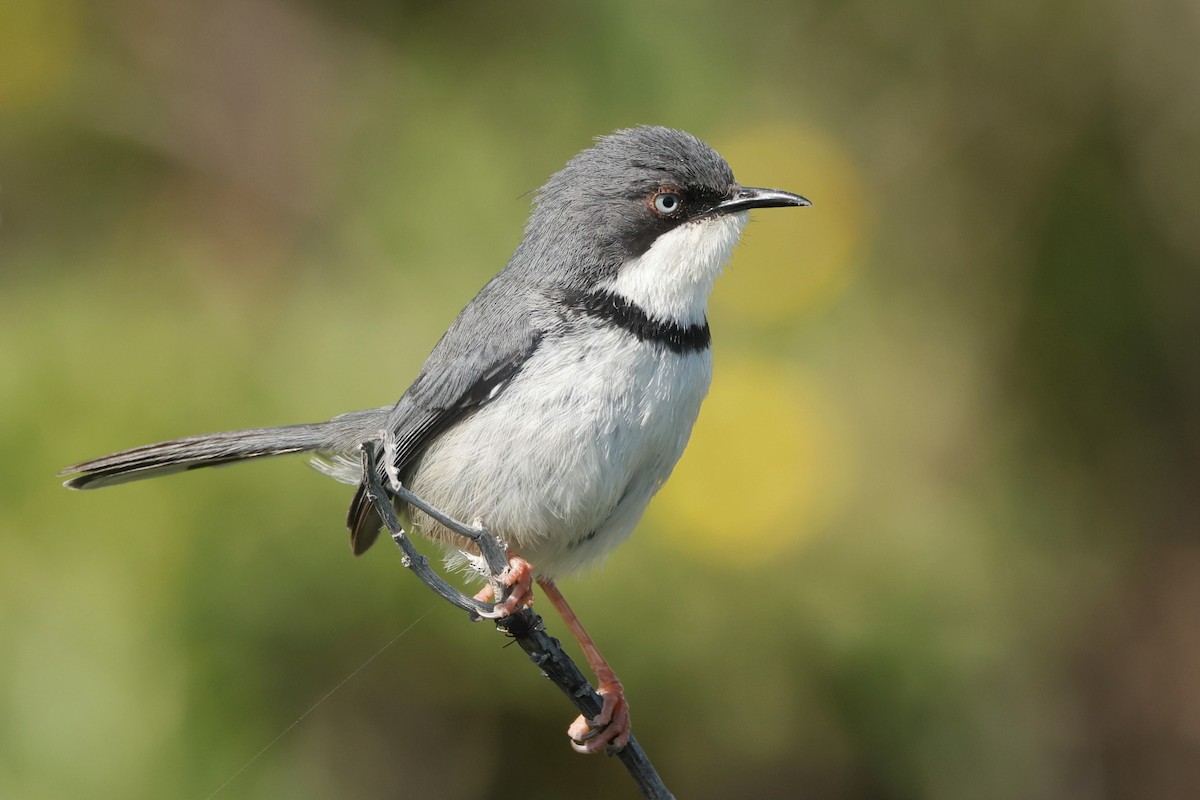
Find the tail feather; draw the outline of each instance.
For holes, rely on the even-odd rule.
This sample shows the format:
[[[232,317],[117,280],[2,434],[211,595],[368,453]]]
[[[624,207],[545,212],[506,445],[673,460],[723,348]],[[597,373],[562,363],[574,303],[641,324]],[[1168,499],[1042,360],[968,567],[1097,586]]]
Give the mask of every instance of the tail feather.
[[[184,438],[137,447],[75,464],[61,471],[59,477],[72,476],[63,485],[73,489],[92,489],[179,472],[266,457],[296,453],[315,453],[314,466],[341,481],[357,482],[354,470],[360,443],[375,437],[388,422],[392,407],[380,407],[341,415],[326,422],[224,432]],[[376,538],[382,522],[360,484],[350,511],[351,545],[355,555],[364,552]]]
[[[60,477],[74,475],[63,484],[72,489],[92,489],[184,471],[264,457],[321,450],[329,447],[328,422],[217,433],[174,440],[138,447],[72,465],[59,473]]]
[[[360,483],[352,501],[347,516],[347,526],[350,530],[350,542],[352,551],[356,556],[365,553],[376,540],[384,523],[374,505],[368,497],[365,485]]]

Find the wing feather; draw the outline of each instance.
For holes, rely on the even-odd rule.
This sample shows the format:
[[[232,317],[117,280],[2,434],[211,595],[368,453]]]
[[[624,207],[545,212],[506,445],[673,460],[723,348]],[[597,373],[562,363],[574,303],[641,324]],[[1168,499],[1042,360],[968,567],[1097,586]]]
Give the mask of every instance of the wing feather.
[[[393,409],[388,424],[395,437],[396,449],[395,467],[402,473],[435,437],[464,416],[502,396],[505,388],[534,353],[542,340],[543,333],[526,323],[518,339],[508,330],[507,347],[492,341],[472,351],[455,346],[466,310],[435,349],[419,375]],[[363,553],[375,542],[383,522],[368,499],[364,486],[360,484],[349,508],[347,519],[352,550],[357,555]]]

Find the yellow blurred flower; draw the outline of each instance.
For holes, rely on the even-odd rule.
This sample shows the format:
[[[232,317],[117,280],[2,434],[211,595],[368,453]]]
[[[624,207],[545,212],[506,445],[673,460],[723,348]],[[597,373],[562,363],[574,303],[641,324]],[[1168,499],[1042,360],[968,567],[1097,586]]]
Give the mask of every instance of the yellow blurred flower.
[[[716,139],[713,144],[730,161],[741,184],[784,189],[802,194],[814,202],[813,208],[796,211],[767,211],[754,214],[732,263],[738,279],[722,281],[712,300],[715,309],[771,320],[794,316],[829,301],[845,287],[862,252],[868,215],[860,174],[850,155],[829,136],[810,128],[778,124],[749,129],[728,140]]]
[[[840,507],[846,494],[850,469],[849,449],[841,419],[823,389],[789,363],[717,352],[714,384],[682,461],[650,509],[651,519],[689,553],[712,558],[733,567],[756,568],[816,533]]]

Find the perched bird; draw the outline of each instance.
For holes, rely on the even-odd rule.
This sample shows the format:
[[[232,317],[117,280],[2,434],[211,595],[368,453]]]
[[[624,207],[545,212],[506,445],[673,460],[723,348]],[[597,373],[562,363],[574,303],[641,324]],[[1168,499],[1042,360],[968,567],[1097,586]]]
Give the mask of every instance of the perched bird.
[[[629,716],[621,684],[554,584],[556,578],[597,562],[628,537],[682,454],[711,380],[712,364],[706,302],[753,208],[811,205],[799,194],[738,185],[726,161],[702,141],[684,131],[648,126],[615,131],[575,156],[539,190],[520,245],[504,268],[468,303],[433,349],[419,373],[394,406],[344,414],[325,422],[210,434],[144,446],[76,464],[62,471],[72,489],[94,488],[191,469],[290,453],[311,453],[318,469],[358,487],[348,517],[351,547],[357,555],[372,545],[383,523],[363,491],[360,445],[385,431],[394,443],[394,472],[417,497],[455,519],[478,522],[508,543],[511,553],[505,580],[514,588],[499,610],[508,614],[531,599],[531,577],[563,615],[595,672],[604,709],[594,719],[578,718],[569,730],[575,749],[585,752],[620,749],[629,739]],[[400,507],[405,526],[443,543],[452,555],[466,547],[465,541],[416,508]]]

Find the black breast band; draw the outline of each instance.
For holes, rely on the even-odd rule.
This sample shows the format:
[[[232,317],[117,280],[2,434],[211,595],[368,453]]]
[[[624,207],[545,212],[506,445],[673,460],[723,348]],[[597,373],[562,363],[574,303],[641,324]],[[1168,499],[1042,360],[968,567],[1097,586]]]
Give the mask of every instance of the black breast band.
[[[710,347],[711,333],[706,319],[703,324],[694,324],[686,327],[674,322],[663,321],[650,317],[642,308],[623,297],[606,291],[587,293],[574,293],[565,298],[568,307],[626,330],[640,340],[662,345],[679,354],[703,351]]]

